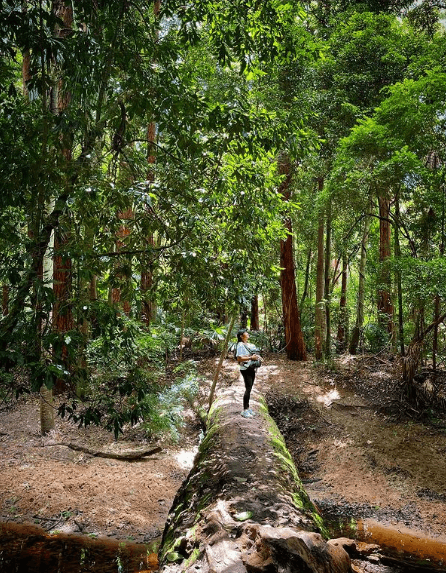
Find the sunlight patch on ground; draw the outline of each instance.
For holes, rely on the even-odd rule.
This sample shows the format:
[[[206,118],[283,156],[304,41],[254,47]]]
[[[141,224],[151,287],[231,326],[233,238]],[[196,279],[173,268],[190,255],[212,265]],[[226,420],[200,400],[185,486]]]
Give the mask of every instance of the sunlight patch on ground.
[[[351,444],[353,442],[350,440],[345,441],[345,442],[338,439],[335,439],[333,443],[335,447],[340,448],[344,448]]]
[[[331,405],[334,400],[340,399],[340,395],[337,389],[332,389],[334,390],[331,390],[327,393],[321,395],[316,398],[317,401],[323,403],[327,408]]]
[[[179,466],[183,469],[191,469],[193,466],[195,456],[198,451],[198,447],[191,450],[182,450],[177,453],[175,457],[177,461]]]

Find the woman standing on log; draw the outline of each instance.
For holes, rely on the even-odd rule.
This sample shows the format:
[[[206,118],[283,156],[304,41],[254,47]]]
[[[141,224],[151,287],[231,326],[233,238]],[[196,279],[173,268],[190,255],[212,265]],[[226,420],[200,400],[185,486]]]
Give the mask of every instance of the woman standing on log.
[[[249,407],[250,394],[255,380],[256,370],[250,361],[261,360],[260,356],[252,353],[256,351],[256,349],[253,344],[248,344],[249,334],[245,328],[237,332],[237,337],[236,358],[239,364],[241,373],[245,384],[245,391],[243,399],[243,410],[241,415],[246,418],[252,418],[255,414]]]

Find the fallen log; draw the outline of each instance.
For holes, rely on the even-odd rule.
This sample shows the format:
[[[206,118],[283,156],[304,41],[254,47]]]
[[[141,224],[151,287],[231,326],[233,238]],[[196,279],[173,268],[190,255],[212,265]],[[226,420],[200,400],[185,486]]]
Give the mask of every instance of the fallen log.
[[[246,419],[240,416],[243,391],[242,385],[238,383],[219,393],[208,415],[206,435],[197,454],[193,468],[177,494],[169,514],[159,552],[160,573],[295,573],[346,573],[351,571],[350,558],[341,544],[326,540],[326,532],[321,519],[303,487],[282,436],[268,412],[263,398],[255,391],[250,401],[257,413],[256,418]]]

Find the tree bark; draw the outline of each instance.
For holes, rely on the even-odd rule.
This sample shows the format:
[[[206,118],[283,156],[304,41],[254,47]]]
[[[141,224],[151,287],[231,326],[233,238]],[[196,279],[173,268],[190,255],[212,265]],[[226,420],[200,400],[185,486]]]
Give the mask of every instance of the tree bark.
[[[391,334],[393,329],[393,314],[394,310],[391,298],[391,280],[387,262],[391,255],[391,235],[390,212],[390,200],[384,197],[379,197],[380,237],[380,246],[379,250],[381,267],[380,280],[380,286],[378,290],[378,318],[381,325]]]
[[[310,276],[310,269],[312,257],[313,253],[311,248],[309,248],[307,256],[307,259],[305,271],[305,275],[304,286],[302,295],[300,303],[300,307],[302,308],[304,304],[305,300],[308,296],[308,288]]]
[[[320,532],[324,530],[322,521],[302,486],[284,440],[264,406],[259,405],[261,398],[255,390],[252,399],[254,409],[260,411],[254,420],[240,417],[240,397],[243,392],[241,381],[220,393],[207,417],[207,433],[201,445],[192,470],[176,496],[169,514],[159,552],[160,573],[294,573],[298,571],[309,573],[347,573],[351,571],[350,558],[338,542],[324,540]]]
[[[156,311],[152,289],[154,284],[152,271],[148,262],[147,257],[141,259],[141,281],[140,285],[141,293],[141,319],[148,327],[155,316]],[[152,184],[155,178],[154,169],[156,162],[156,154],[155,150],[157,126],[155,121],[151,121],[147,127],[147,158],[148,168],[147,180]],[[158,19],[160,14],[161,0],[154,0],[153,9],[155,18]],[[154,237],[152,232],[147,239],[147,244],[154,247]],[[158,33],[156,38],[158,40]]]
[[[363,326],[364,316],[365,277],[367,254],[367,245],[371,222],[371,215],[367,214],[364,221],[363,237],[361,243],[361,249],[359,269],[358,290],[356,318],[355,325],[352,332],[349,348],[349,354],[356,355],[360,337],[361,330]]]
[[[131,303],[127,294],[126,298],[122,298],[122,290],[120,286],[114,286],[111,290],[111,300],[114,305],[120,306],[125,314],[129,316],[131,309]],[[129,283],[131,272],[131,260],[125,256],[123,261],[117,262],[115,269],[117,282],[122,283]],[[118,253],[125,245],[125,241],[131,232],[126,223],[123,223],[120,228],[117,234],[116,247]],[[123,221],[134,219],[134,211],[130,208],[125,211],[118,213],[118,218]]]
[[[317,267],[316,290],[315,313],[315,357],[317,361],[323,359],[324,335],[324,258],[324,218],[322,214],[319,217],[318,233],[317,238]],[[324,181],[321,177],[318,181],[318,188],[319,192],[323,190]]]
[[[345,350],[347,341],[348,326],[347,303],[347,284],[348,262],[346,253],[343,253],[342,258],[342,270],[341,274],[342,278],[341,287],[341,293],[339,307],[339,320],[337,336],[338,346],[338,350],[341,354]]]
[[[65,364],[65,368],[68,370],[70,366],[68,363],[68,352],[66,344],[62,341],[64,333],[70,331],[73,327],[73,317],[71,305],[72,289],[72,263],[71,258],[63,254],[63,249],[68,237],[61,235],[60,230],[56,230],[55,235],[55,242],[53,267],[53,289],[55,301],[53,305],[53,328],[55,332],[59,334],[61,340],[59,357]],[[67,388],[62,378],[55,381],[55,393],[61,393]]]
[[[297,292],[295,278],[295,272],[293,250],[293,240],[291,220],[288,218],[284,224],[288,232],[287,238],[280,243],[280,256],[281,274],[280,278],[282,298],[282,305],[285,336],[286,351],[288,359],[293,360],[307,360],[305,344],[301,327],[300,316],[297,300]],[[279,190],[285,201],[289,200],[291,193],[291,166],[288,158],[283,156],[279,162],[279,173],[285,175],[285,179],[281,185]]]
[[[331,205],[329,204],[327,208],[326,227],[325,253],[324,274],[325,309],[325,355],[328,359],[331,355],[331,309],[330,305],[331,299],[330,271],[331,251]]]
[[[398,302],[398,334],[401,356],[404,356],[405,352],[404,335],[403,299],[402,288],[402,281],[401,272],[398,268],[396,271],[397,294]],[[399,224],[400,214],[399,193],[396,197],[395,202],[396,218],[394,244],[395,252],[395,256],[398,261],[401,257],[401,253],[399,237]]]
[[[259,310],[258,295],[254,295],[254,296],[251,302],[251,321],[250,319],[251,330],[255,330],[256,331],[260,329],[259,314]]]

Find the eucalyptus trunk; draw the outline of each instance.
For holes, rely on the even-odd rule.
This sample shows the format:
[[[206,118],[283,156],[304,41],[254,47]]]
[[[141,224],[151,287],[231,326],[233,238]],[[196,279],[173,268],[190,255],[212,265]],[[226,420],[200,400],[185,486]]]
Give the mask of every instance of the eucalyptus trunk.
[[[316,289],[315,314],[315,357],[317,361],[323,359],[324,337],[324,284],[325,280],[324,271],[324,217],[322,213],[319,216],[318,232],[317,237],[317,266]],[[321,178],[318,181],[318,189],[321,193],[325,181]]]
[[[153,272],[150,266],[149,255],[141,258],[141,280],[140,284],[141,296],[141,319],[148,327],[156,314],[156,307],[153,290],[154,286]],[[157,126],[155,121],[150,121],[147,127],[147,158],[148,168],[147,179],[152,185],[155,178],[154,168],[156,163],[156,152]],[[161,0],[154,0],[153,9],[155,20],[159,19],[161,4]],[[154,237],[152,232],[147,238],[147,242],[148,250],[154,246]],[[158,40],[159,34],[156,30],[156,40]]]
[[[308,250],[306,265],[305,272],[304,286],[302,295],[300,303],[301,308],[302,308],[306,298],[308,297],[308,290],[310,275],[311,262],[313,253],[311,247]]]
[[[250,319],[251,330],[259,330],[260,328],[259,315],[259,306],[258,295],[256,294],[253,298],[251,302],[251,321]]]
[[[68,237],[57,228],[55,235],[54,255],[53,266],[53,291],[54,295],[53,314],[53,330],[59,335],[60,343],[60,354],[58,358],[63,361],[66,370],[70,369],[67,344],[64,340],[64,334],[74,328],[73,317],[71,304],[72,296],[72,262],[70,257],[64,252]],[[66,386],[62,379],[57,379],[55,386],[55,392],[58,393],[65,390]]]
[[[342,353],[346,347],[348,335],[348,325],[347,302],[347,290],[348,268],[348,260],[345,252],[342,256],[341,287],[341,293],[339,305],[339,319],[337,336],[338,346],[338,351]]]
[[[382,327],[390,334],[392,334],[393,328],[393,317],[394,311],[391,296],[391,277],[388,264],[391,254],[391,234],[390,211],[390,200],[384,197],[379,197],[380,242],[379,249],[379,254],[381,267],[380,276],[380,283],[378,291],[378,320]]]
[[[285,336],[286,351],[288,359],[293,360],[307,360],[306,348],[301,327],[300,314],[297,301],[297,292],[295,278],[295,272],[293,250],[293,244],[292,225],[291,221],[288,217],[284,223],[287,233],[287,238],[280,243],[280,259],[281,273],[280,278],[282,298],[282,306]],[[291,165],[288,157],[282,156],[279,162],[279,173],[286,176],[279,189],[285,201],[289,200],[291,196]]]
[[[47,434],[55,427],[54,411],[53,392],[52,388],[48,387],[44,383],[40,389],[40,412],[41,432],[42,436]],[[43,283],[49,286],[53,281],[53,275],[54,271],[53,264],[54,234],[53,230],[43,261],[42,274]],[[39,347],[37,350],[40,358],[43,353],[42,342],[43,331],[49,328],[49,324],[52,319],[51,313],[43,319],[43,313],[37,318],[38,322],[38,333]],[[38,313],[42,305],[40,299],[38,299],[37,306]],[[48,210],[50,210],[54,207],[51,203]]]
[[[401,271],[397,267],[396,274],[398,309],[398,333],[401,356],[404,356],[405,352],[404,337],[403,302]],[[395,247],[395,256],[398,261],[401,257],[401,251],[399,237],[399,224],[400,212],[399,195],[397,195],[395,200],[396,218],[394,243]]]
[[[325,304],[325,354],[327,358],[331,356],[331,309],[330,305],[331,301],[330,268],[331,252],[331,205],[329,204],[327,208],[326,226],[325,249],[324,280]]]
[[[349,354],[356,355],[359,343],[361,331],[363,326],[364,318],[365,279],[365,275],[367,256],[367,245],[371,222],[371,215],[367,214],[364,220],[364,226],[361,244],[361,250],[359,268],[358,287],[358,291],[355,326],[352,331],[349,348]]]

